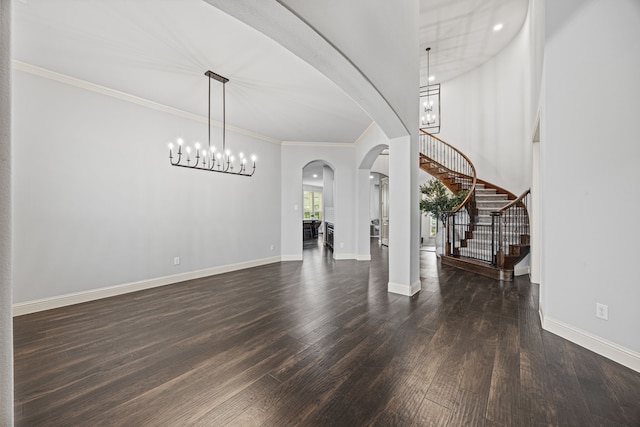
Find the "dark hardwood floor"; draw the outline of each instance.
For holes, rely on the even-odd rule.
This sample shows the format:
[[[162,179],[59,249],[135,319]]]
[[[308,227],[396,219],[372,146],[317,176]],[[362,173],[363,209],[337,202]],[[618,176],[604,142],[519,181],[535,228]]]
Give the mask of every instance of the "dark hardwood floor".
[[[373,244],[371,262],[335,261],[314,241],[305,244],[304,261],[279,263],[15,318],[15,413],[17,426],[323,426],[327,425],[426,426],[640,426],[640,375],[540,329],[537,288],[523,276],[508,284],[439,265],[433,253],[422,252],[422,291],[412,298],[387,293],[387,249]]]

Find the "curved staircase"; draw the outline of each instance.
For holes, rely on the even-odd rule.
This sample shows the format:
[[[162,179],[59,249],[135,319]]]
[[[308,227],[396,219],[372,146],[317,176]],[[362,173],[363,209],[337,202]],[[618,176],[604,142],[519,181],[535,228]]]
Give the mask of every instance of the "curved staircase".
[[[520,197],[491,183],[477,178],[475,167],[467,157],[454,147],[431,134],[421,130],[420,141],[420,167],[428,173],[442,182],[448,189],[457,194],[462,191],[468,191],[466,198],[456,209],[448,213],[445,251],[441,259],[442,263],[450,265],[500,280],[512,280],[515,266],[529,253],[529,223],[528,206],[530,190],[525,191]]]

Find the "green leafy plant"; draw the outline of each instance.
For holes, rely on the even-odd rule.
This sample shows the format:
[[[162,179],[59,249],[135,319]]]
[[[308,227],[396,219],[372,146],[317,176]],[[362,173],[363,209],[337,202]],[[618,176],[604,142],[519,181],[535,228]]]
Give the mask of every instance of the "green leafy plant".
[[[446,188],[442,182],[436,179],[432,179],[427,183],[420,186],[422,197],[419,205],[422,212],[429,213],[441,221],[444,227],[446,224],[447,212],[452,211],[463,202],[467,195],[467,191],[461,191],[456,195]]]

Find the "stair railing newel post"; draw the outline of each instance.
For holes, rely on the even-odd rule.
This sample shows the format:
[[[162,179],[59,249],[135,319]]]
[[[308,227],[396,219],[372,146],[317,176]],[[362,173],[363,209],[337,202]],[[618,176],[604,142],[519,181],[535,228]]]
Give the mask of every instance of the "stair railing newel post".
[[[496,212],[498,219],[498,252],[497,256],[498,260],[498,267],[503,268],[504,266],[504,254],[505,256],[504,247],[504,241],[506,238],[504,231],[505,225],[504,218],[500,212]]]
[[[447,215],[451,218],[452,222],[451,233],[452,231],[451,242],[451,255],[455,256],[456,254],[456,241],[455,243],[456,234],[455,236],[456,230],[456,214],[454,213],[450,213]]]
[[[444,247],[444,255],[449,256],[450,254],[450,219],[448,215],[446,218],[446,224],[444,232],[445,232],[446,237],[446,241]]]
[[[498,216],[499,216],[497,212],[492,212],[491,217],[491,248],[492,264],[494,267],[498,265],[498,256],[496,248],[496,227],[499,226],[499,220]],[[500,240],[498,236],[498,245]]]

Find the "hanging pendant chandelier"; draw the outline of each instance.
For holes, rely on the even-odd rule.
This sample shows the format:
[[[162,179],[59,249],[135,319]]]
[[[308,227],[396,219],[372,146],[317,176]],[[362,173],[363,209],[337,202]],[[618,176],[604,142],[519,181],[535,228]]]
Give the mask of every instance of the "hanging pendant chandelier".
[[[174,157],[174,144],[169,142],[169,157],[171,165],[176,166],[207,171],[244,176],[251,176],[255,173],[256,165],[256,157],[252,156],[250,160],[240,151],[237,158],[226,147],[226,109],[225,86],[229,79],[208,70],[205,74],[209,79],[208,84],[208,148],[202,148],[198,142],[194,144],[195,154],[190,146],[186,146],[181,138],[177,138],[177,152]],[[222,132],[222,145],[221,150],[217,150],[211,143],[211,81],[212,79],[222,83],[223,87],[222,94],[223,109]],[[247,170],[247,162],[252,161],[252,165]]]
[[[428,82],[434,79],[430,74],[430,53],[431,47],[426,48],[427,56],[427,85],[420,88],[420,100],[421,104],[420,117],[420,129],[428,130],[431,134],[439,133],[440,129],[440,84],[429,84]]]
[[[430,125],[434,124],[436,119],[436,115],[433,111],[433,105],[434,101],[431,99],[429,91],[427,91],[426,99],[423,103],[423,110],[422,123],[425,125]],[[430,52],[431,48],[427,48],[427,70],[428,82],[431,77],[430,72]]]

